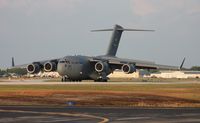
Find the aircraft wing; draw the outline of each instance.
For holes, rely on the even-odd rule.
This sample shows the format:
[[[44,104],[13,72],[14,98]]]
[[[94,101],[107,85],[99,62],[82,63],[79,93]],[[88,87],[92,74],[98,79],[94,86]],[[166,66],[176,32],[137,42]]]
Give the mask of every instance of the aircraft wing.
[[[168,70],[180,70],[180,67],[176,66],[172,66],[164,65],[156,64],[155,62],[147,61],[140,60],[128,59],[119,58],[115,57],[103,56],[98,56],[100,57],[91,58],[90,61],[92,62],[105,61],[106,61],[112,66],[116,69],[121,69],[121,67],[125,64],[133,64],[136,68],[137,69],[153,69]]]
[[[24,64],[22,65],[17,65],[10,67],[11,69],[14,68],[26,68],[28,64]]]
[[[47,60],[35,61],[31,63],[27,64],[17,65],[10,67],[13,68],[26,68],[28,65],[33,64],[37,64],[41,66],[45,66],[43,65],[47,62],[55,62],[57,64],[60,59],[60,58],[56,59],[51,59]]]

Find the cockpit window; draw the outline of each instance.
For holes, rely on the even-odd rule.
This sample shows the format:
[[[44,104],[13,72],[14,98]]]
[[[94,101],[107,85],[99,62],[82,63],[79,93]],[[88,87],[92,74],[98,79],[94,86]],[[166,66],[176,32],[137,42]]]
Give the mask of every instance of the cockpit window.
[[[61,61],[58,63],[63,63],[70,64],[70,61],[66,60],[65,61]]]
[[[60,63],[64,63],[66,61],[60,61]]]

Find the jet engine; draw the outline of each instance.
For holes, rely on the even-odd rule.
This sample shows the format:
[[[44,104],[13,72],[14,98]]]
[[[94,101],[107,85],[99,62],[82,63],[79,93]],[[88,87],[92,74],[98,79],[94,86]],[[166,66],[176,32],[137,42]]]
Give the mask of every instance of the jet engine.
[[[26,68],[28,73],[32,74],[39,73],[39,72],[41,69],[40,65],[37,63],[33,63],[26,66],[28,67]]]
[[[56,71],[57,67],[56,63],[54,62],[46,62],[44,65],[44,71],[47,72]]]
[[[95,64],[95,70],[100,73],[101,72],[107,72],[109,70],[109,66],[108,63],[104,62],[100,62],[102,61],[98,62]]]
[[[130,64],[124,64],[121,69],[122,69],[123,72],[127,74],[130,74],[136,72],[136,69],[134,65]]]

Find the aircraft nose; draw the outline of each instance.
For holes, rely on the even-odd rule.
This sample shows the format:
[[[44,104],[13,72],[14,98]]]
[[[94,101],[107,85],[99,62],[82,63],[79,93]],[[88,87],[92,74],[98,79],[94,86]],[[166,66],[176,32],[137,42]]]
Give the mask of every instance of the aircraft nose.
[[[66,75],[65,74],[65,65],[64,61],[60,60],[57,66],[57,72],[62,76]]]

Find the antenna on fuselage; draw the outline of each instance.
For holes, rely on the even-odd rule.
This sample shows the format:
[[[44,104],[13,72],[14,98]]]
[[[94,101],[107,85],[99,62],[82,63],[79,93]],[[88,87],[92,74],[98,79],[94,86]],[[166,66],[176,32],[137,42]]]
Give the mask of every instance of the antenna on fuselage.
[[[112,38],[111,36],[110,44],[107,51],[106,56],[114,56],[116,55],[119,44],[121,37],[123,31],[153,31],[155,30],[151,30],[135,29],[126,29],[119,25],[115,25],[113,29],[106,29],[96,30],[92,30],[92,32],[107,31],[113,31]]]

